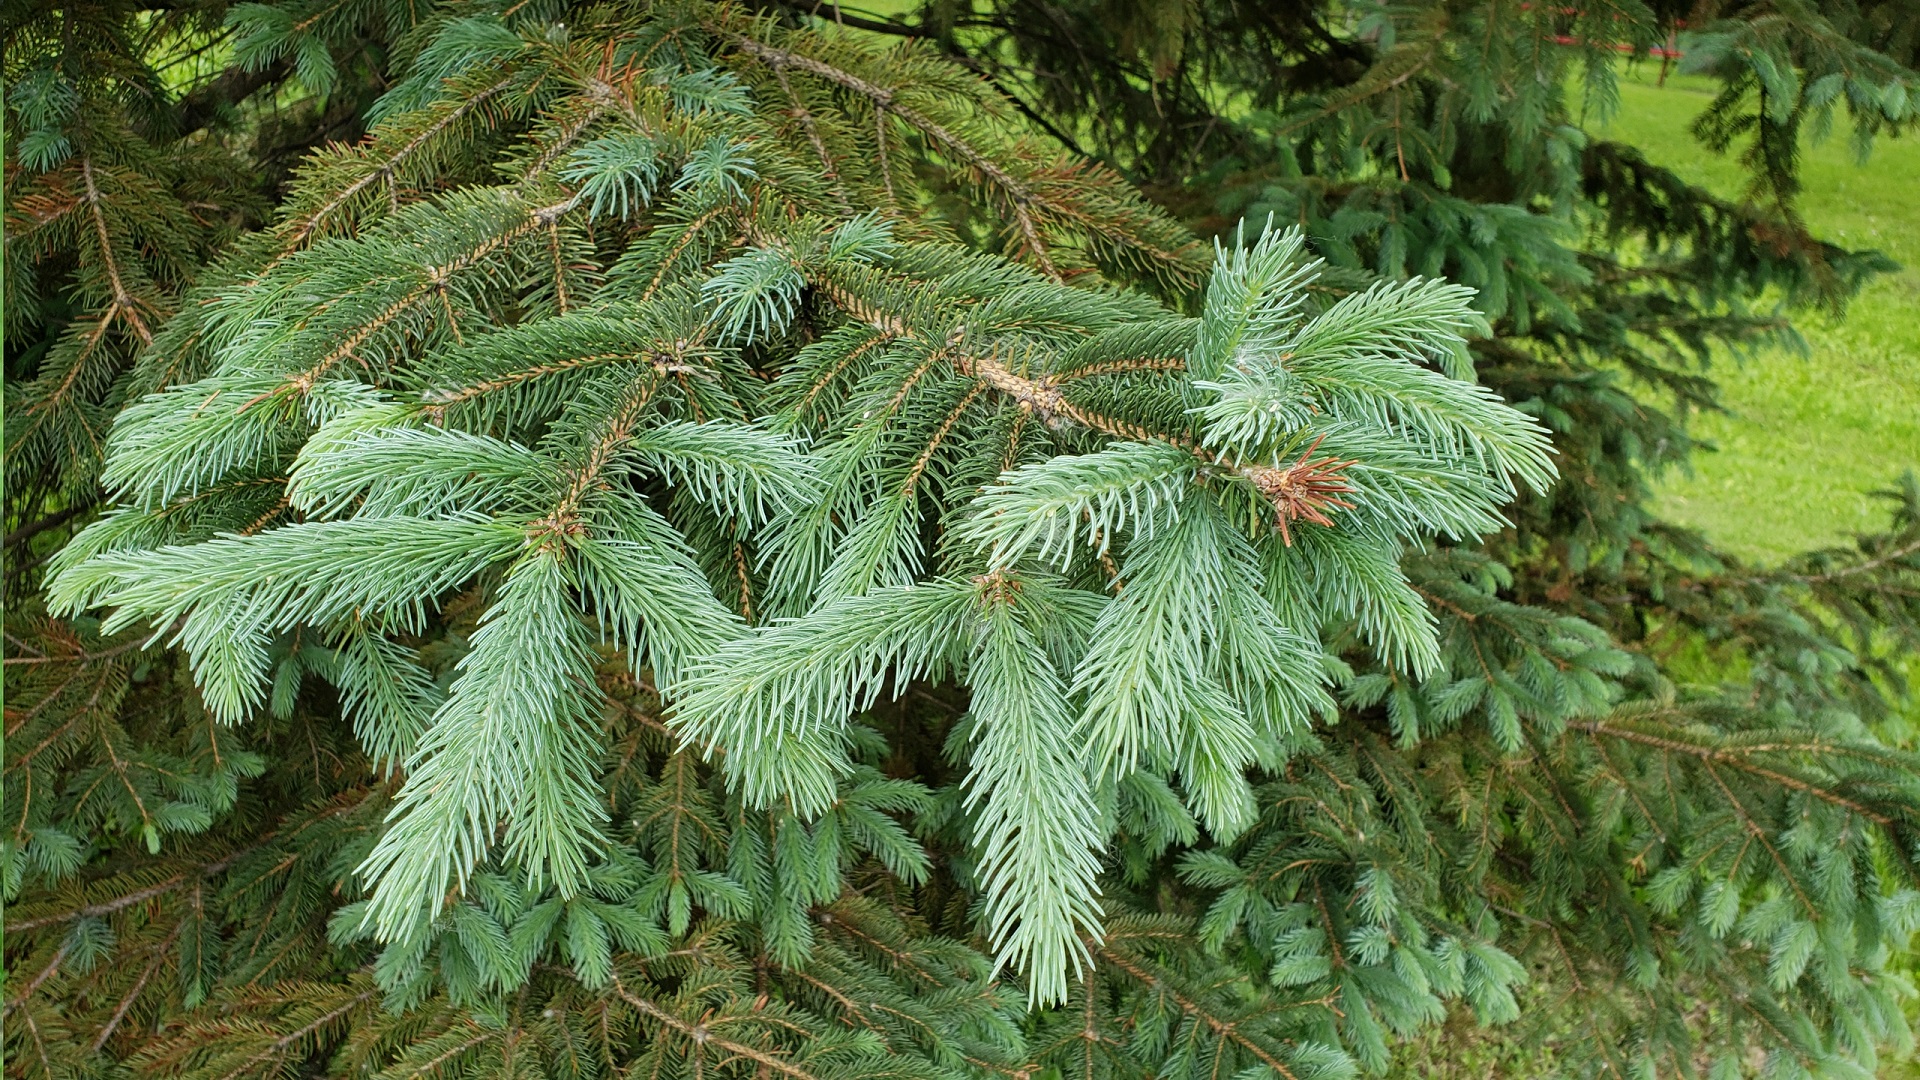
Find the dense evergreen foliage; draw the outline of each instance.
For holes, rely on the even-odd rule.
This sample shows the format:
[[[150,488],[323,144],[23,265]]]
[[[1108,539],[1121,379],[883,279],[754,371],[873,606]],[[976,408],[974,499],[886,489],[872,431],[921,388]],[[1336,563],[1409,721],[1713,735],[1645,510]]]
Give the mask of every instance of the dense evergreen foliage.
[[[1844,121],[1863,145],[1911,125],[1915,21],[1902,5],[1178,4],[934,4],[896,19],[808,5],[306,2],[7,4],[6,1053],[9,1076],[570,1076],[1300,1078],[1384,1072],[1424,1033],[1485,1028],[1496,1065],[1575,1074],[1854,1075],[1911,1046],[1907,947],[1920,922],[1920,759],[1901,749],[1902,660],[1920,647],[1920,487],[1892,477],[1888,531],[1770,568],[1743,566],[1647,512],[1649,476],[1686,458],[1686,414],[1713,404],[1712,351],[1790,339],[1794,308],[1843,303],[1885,260],[1820,242],[1793,215],[1796,139]],[[1698,134],[1751,164],[1749,198],[1720,201],[1580,126],[1608,105],[1617,46],[1677,45],[1726,86]]]

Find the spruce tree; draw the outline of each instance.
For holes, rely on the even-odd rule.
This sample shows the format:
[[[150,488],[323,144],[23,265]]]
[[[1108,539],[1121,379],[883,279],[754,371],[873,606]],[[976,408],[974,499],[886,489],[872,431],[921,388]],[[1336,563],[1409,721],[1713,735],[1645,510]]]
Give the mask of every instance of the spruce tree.
[[[1906,1036],[1901,952],[1920,919],[1914,867],[1920,764],[1874,733],[1916,626],[1920,521],[1909,489],[1890,533],[1766,572],[1735,566],[1643,516],[1640,438],[1659,431],[1599,357],[1703,395],[1640,316],[1667,315],[1674,349],[1771,329],[1736,307],[1774,284],[1839,298],[1874,260],[1757,231],[1791,210],[1716,203],[1636,159],[1551,207],[1651,254],[1616,277],[1551,239],[1558,217],[1421,195],[1409,167],[1394,198],[1423,198],[1444,253],[1394,262],[1391,229],[1349,215],[1345,234],[1272,194],[1210,251],[1106,168],[1067,156],[978,75],[987,52],[876,44],[837,18],[685,2],[585,7],[242,5],[226,15],[246,85],[330,87],[369,135],[308,157],[269,228],[234,241],[247,212],[142,225],[173,190],[177,133],[99,106],[106,85],[50,62],[38,97],[9,100],[43,156],[9,163],[9,222],[48,206],[38,246],[8,243],[31,314],[8,337],[50,341],[9,416],[41,417],[13,522],[42,549],[91,515],[95,476],[111,507],[50,556],[46,614],[9,613],[7,1068],[29,1076],[892,1075],[1333,1076],[1388,1068],[1392,1046],[1455,1013],[1528,1031],[1569,1072],[1821,1074],[1865,1067]],[[1750,675],[1729,688],[1676,685],[1647,633],[1725,632]],[[113,145],[163,183],[130,200],[73,195]],[[1349,80],[1394,63],[1393,16],[1338,34]]]

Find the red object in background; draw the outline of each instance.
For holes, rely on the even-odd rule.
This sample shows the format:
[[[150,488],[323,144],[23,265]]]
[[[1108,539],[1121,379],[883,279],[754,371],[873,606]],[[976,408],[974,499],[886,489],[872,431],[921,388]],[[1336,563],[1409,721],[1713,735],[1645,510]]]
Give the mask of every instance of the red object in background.
[[[1665,47],[1655,46],[1647,50],[1649,56],[1667,59],[1677,59],[1682,55],[1681,51]],[[1553,40],[1558,44],[1569,46],[1583,44],[1578,39],[1565,35],[1558,35]],[[1634,46],[1624,43],[1617,43],[1611,46],[1617,52],[1630,53],[1635,51]]]
[[[1673,47],[1673,36],[1670,32],[1667,47],[1654,46],[1647,49],[1650,56],[1666,59],[1676,59],[1683,55],[1681,51]],[[1558,44],[1569,46],[1583,44],[1579,39],[1566,35],[1557,35],[1553,40]],[[1555,12],[1562,15],[1577,16],[1584,14],[1580,9],[1573,7],[1561,7]],[[1617,52],[1628,53],[1635,51],[1633,46],[1624,43],[1610,46]],[[1687,24],[1685,19],[1674,19],[1674,30],[1682,28]],[[1519,5],[1522,10],[1530,10],[1534,5],[1529,2],[1524,2]],[[1615,14],[1616,19],[1622,16]]]

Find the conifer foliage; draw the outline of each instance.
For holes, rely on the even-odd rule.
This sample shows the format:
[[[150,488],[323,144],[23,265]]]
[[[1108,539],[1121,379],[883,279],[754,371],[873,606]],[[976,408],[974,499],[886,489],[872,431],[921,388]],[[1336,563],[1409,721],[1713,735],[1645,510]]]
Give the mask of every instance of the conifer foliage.
[[[43,597],[9,621],[5,854],[8,1073],[34,1077],[781,1076],[801,1080],[1015,1076],[1320,1078],[1386,1070],[1395,1045],[1457,1013],[1493,1026],[1533,1016],[1568,1070],[1839,1074],[1907,1040],[1901,955],[1920,918],[1920,764],[1868,727],[1895,671],[1875,651],[1920,637],[1920,496],[1907,489],[1892,533],[1767,574],[1678,583],[1666,614],[1690,628],[1750,611],[1752,686],[1680,687],[1620,630],[1619,606],[1523,603],[1578,426],[1536,398],[1522,411],[1476,381],[1514,309],[1446,278],[1370,268],[1263,215],[1206,248],[1107,169],[1064,154],[988,83],[923,42],[883,47],[829,19],[675,0],[634,4],[240,5],[225,14],[239,73],[358,101],[374,44],[392,66],[360,142],[311,152],[267,227],[238,240],[172,227],[181,271],[125,284],[171,249],[61,183],[106,150],[62,94],[98,93],[52,66],[10,109],[33,130],[9,162],[9,211],[45,225],[8,258],[79,303],[8,327],[51,342],[9,416],[37,533],[92,518],[47,561]]]

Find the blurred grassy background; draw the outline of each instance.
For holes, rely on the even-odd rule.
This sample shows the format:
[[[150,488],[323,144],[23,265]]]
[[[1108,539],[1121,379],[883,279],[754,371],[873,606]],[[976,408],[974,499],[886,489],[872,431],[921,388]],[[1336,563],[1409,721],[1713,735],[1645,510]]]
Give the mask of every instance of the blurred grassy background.
[[[1670,475],[1662,481],[1659,510],[1672,520],[1701,529],[1720,545],[1742,557],[1769,562],[1808,548],[1843,543],[1853,534],[1885,528],[1885,504],[1869,495],[1908,469],[1920,470],[1920,138],[1879,139],[1864,166],[1853,154],[1846,120],[1840,116],[1829,139],[1804,144],[1802,211],[1816,234],[1850,247],[1880,249],[1904,267],[1871,283],[1842,320],[1803,315],[1799,321],[1810,348],[1806,356],[1778,349],[1738,364],[1730,358],[1714,365],[1729,413],[1698,418],[1694,431],[1719,448],[1697,456],[1692,476]],[[1638,146],[1654,160],[1724,196],[1738,196],[1742,186],[1738,161],[1706,152],[1693,139],[1687,128],[1712,97],[1705,79],[1671,76],[1658,86],[1659,64],[1652,61],[1623,70],[1620,109],[1602,134]]]

